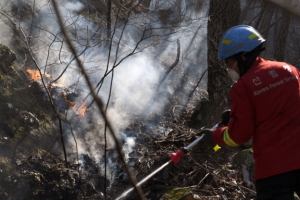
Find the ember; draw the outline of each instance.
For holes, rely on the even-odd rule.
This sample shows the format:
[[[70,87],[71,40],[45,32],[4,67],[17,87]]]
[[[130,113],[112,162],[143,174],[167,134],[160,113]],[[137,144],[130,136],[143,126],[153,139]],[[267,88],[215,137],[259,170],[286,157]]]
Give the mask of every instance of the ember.
[[[30,74],[31,79],[36,81],[41,79],[41,78],[40,74],[38,70],[27,69],[26,72]]]
[[[70,93],[66,94],[62,93],[61,94],[63,98],[67,104],[67,105],[71,107],[74,113],[78,116],[78,115],[83,116],[85,116],[85,114],[87,110],[87,105],[86,107],[85,102],[79,103],[80,102],[76,102],[75,98],[78,96],[74,93]]]
[[[26,72],[30,75],[31,79],[35,81],[40,80],[41,80],[41,76],[39,71],[37,70],[27,69]],[[46,74],[48,73],[44,74],[45,76],[45,77],[49,78],[51,77],[50,74]]]
[[[86,110],[87,112],[87,107],[83,105],[82,107],[81,105],[80,112],[81,116],[85,116]]]

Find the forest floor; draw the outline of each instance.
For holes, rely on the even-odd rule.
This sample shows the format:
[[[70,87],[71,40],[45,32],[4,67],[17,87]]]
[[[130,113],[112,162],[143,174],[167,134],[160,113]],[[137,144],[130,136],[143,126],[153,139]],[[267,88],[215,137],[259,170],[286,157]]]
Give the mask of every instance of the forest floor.
[[[57,127],[56,120],[52,107],[36,82],[30,80],[24,71],[16,71],[12,63],[16,59],[10,50],[3,46],[0,73],[1,108],[0,116],[1,122],[0,139],[0,199],[105,199],[114,199],[132,187],[121,164],[118,165],[118,176],[112,181],[104,177],[98,163],[88,155],[67,155],[68,160],[63,156],[61,134]],[[169,199],[252,199],[255,195],[252,179],[253,172],[252,167],[253,163],[250,158],[250,164],[245,163],[245,158],[249,158],[249,154],[236,157],[236,152],[246,152],[241,148],[229,148],[223,147],[217,152],[200,141],[187,155],[183,156],[178,164],[171,163],[165,164],[170,161],[169,153],[173,153],[186,146],[197,138],[201,126],[196,122],[192,122],[185,113],[176,115],[174,107],[170,107],[165,113],[164,117],[153,114],[143,118],[137,116],[128,126],[125,131],[134,134],[136,144],[126,161],[138,181],[142,180],[162,165],[167,164],[158,173],[143,183],[141,187],[146,198],[150,200]],[[134,190],[122,199],[138,199]],[[84,160],[84,163],[79,163],[77,159]]]
[[[142,189],[147,199],[186,199],[253,199],[255,196],[255,189],[253,183],[253,165],[252,152],[242,147],[233,148],[223,147],[218,151],[214,152],[213,147],[208,146],[200,141],[189,153],[183,156],[177,164],[170,163],[147,181],[142,184]],[[198,137],[197,133],[202,129],[187,119],[183,118],[172,122],[168,125],[164,123],[165,132],[159,136],[155,137],[149,139],[148,135],[141,134],[138,138],[141,143],[136,145],[136,151],[141,155],[132,166],[138,181],[141,181],[155,170],[159,168],[170,160],[169,154],[177,151],[191,143]],[[117,188],[127,188],[131,185],[126,181],[119,181]],[[138,199],[134,190],[123,199]],[[125,191],[121,191],[118,189],[111,192],[119,195]],[[158,132],[154,126],[153,132]]]

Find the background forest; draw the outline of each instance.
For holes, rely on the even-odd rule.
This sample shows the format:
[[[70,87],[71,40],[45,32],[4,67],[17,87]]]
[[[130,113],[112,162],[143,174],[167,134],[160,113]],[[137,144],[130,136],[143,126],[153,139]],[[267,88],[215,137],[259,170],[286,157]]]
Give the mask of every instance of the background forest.
[[[225,63],[218,61],[217,50],[220,37],[229,28],[240,23],[254,26],[266,39],[266,50],[261,56],[265,58],[288,62],[300,69],[299,22],[300,0],[166,0],[31,0],[1,0],[0,5],[0,83],[0,179],[0,199],[115,199],[130,187],[134,190],[123,199],[250,199],[256,197],[253,182],[253,161],[249,144],[235,149],[223,148],[217,153],[212,152],[210,147],[200,144],[177,165],[171,163],[140,187],[136,187],[137,182],[170,160],[168,155],[187,145],[195,139],[201,127],[211,127],[219,121],[221,112],[230,107],[229,91],[232,83],[226,72]]]

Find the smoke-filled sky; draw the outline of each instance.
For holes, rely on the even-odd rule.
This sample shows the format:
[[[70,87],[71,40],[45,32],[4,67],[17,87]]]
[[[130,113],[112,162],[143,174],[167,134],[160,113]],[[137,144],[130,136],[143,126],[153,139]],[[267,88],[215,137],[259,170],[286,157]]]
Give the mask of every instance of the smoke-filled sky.
[[[129,150],[135,145],[134,138],[127,138],[123,131],[131,121],[133,116],[146,116],[150,113],[158,113],[163,116],[163,108],[171,102],[166,98],[159,98],[164,96],[169,97],[179,92],[183,95],[177,104],[187,105],[188,96],[194,88],[206,67],[206,5],[200,13],[190,9],[185,1],[181,1],[181,9],[175,8],[174,1],[169,1],[168,7],[182,14],[182,21],[174,26],[160,20],[158,13],[161,1],[152,1],[150,10],[145,13],[138,13],[131,17],[124,30],[124,19],[118,21],[116,28],[112,32],[113,36],[111,50],[109,50],[109,40],[105,40],[106,34],[105,24],[99,19],[96,23],[76,13],[86,6],[78,0],[60,0],[59,4],[65,23],[72,35],[72,41],[76,48],[77,52],[95,87],[99,86],[99,95],[103,101],[107,102],[110,93],[111,96],[107,114],[113,125],[114,129],[119,136],[125,137],[125,145]],[[90,104],[92,100],[85,82],[76,65],[65,43],[56,19],[50,0],[12,0],[10,1],[0,1],[1,11],[6,11],[27,36],[31,35],[29,43],[42,71],[51,75],[50,79],[45,80],[47,84],[51,84],[63,88],[78,95],[76,102]],[[92,105],[88,111],[90,113],[80,121],[85,122],[83,128],[76,130],[80,153],[87,153],[99,161],[103,150],[99,147],[103,142],[103,136],[104,128],[97,109]],[[9,27],[3,23],[0,23],[1,37],[0,42],[13,48],[14,40],[11,36]],[[179,62],[162,85],[158,85],[166,71],[176,60],[178,38],[180,42],[180,55]],[[111,70],[114,65],[114,71],[105,77],[103,84],[99,82],[107,70]],[[156,35],[146,39],[139,41],[146,28],[145,36]],[[12,5],[17,8],[18,13],[10,12]],[[69,145],[73,146],[72,137]],[[74,116],[68,114],[69,120]],[[19,55],[20,60],[25,55]],[[1,19],[8,20],[2,15]],[[34,8],[34,15],[31,13]]]

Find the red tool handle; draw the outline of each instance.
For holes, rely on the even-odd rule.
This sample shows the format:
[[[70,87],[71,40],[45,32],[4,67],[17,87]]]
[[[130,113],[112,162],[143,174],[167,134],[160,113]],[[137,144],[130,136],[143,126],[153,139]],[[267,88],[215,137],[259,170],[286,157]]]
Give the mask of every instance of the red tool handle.
[[[180,159],[181,157],[186,154],[187,151],[184,149],[180,149],[182,150],[179,150],[175,153],[173,153],[169,154],[169,156],[175,165],[176,164],[180,161]]]

